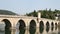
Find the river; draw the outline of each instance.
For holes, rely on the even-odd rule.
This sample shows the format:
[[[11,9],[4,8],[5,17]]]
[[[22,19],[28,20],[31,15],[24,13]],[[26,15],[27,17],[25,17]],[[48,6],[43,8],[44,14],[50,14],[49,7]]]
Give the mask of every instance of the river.
[[[60,28],[58,27],[43,27],[37,28],[39,27],[33,28],[28,28],[30,29],[26,28],[22,28],[19,30],[18,28],[14,29],[6,29],[4,25],[2,24],[0,24],[0,34],[60,34]]]

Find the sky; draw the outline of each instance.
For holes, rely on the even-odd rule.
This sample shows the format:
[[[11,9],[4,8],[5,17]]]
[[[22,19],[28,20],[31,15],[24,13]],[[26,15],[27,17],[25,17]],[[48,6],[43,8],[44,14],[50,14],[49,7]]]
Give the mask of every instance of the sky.
[[[8,10],[16,13],[20,15],[23,15],[27,13],[31,12],[35,10],[37,11],[38,10],[43,10],[47,8],[48,9],[52,8],[51,9],[53,10],[56,9],[60,10],[60,0],[0,0],[0,9],[4,10]]]

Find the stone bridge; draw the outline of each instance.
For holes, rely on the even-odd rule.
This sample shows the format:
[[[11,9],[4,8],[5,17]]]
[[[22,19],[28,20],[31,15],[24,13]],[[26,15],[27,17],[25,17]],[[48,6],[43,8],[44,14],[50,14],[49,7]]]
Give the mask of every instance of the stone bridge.
[[[19,28],[22,27],[29,27],[27,28],[32,27],[37,27],[44,26],[44,27],[48,26],[53,27],[54,25],[54,27],[58,25],[59,23],[59,21],[58,20],[54,20],[43,18],[41,18],[41,13],[38,13],[38,17],[34,17],[30,16],[31,17],[27,16],[22,16],[18,15],[20,16],[16,15],[0,15],[0,23],[5,23],[5,26],[8,27],[15,28],[18,23],[19,23]]]

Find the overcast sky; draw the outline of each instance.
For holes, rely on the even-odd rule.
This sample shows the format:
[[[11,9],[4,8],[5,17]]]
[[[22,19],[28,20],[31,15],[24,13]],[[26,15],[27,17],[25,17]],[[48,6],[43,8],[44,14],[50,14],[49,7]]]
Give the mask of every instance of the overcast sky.
[[[42,10],[47,8],[47,9],[51,8],[52,10],[57,9],[59,9],[60,11],[60,0],[0,0],[0,9],[13,11],[13,12],[17,13],[21,15],[31,12],[35,10],[41,10],[42,8]]]

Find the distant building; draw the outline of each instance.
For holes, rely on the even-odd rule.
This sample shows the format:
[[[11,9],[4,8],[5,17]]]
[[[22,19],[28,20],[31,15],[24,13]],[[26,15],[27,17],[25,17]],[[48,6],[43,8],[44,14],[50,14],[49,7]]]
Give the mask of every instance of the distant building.
[[[56,14],[55,16],[56,20],[60,20],[60,14]]]

